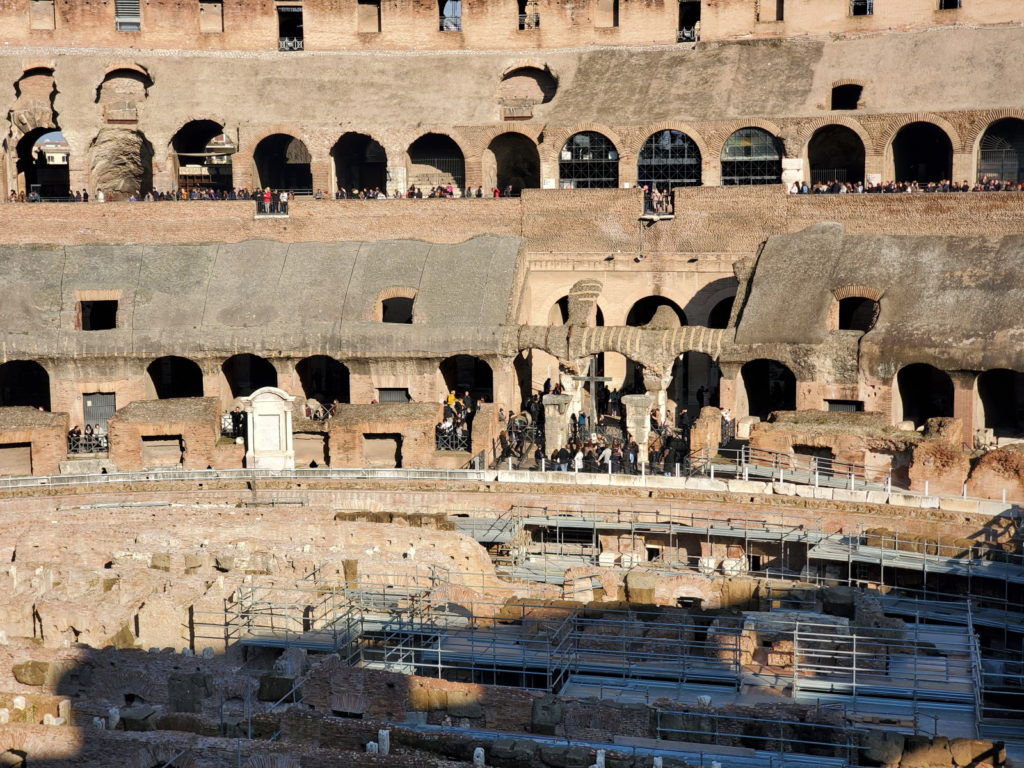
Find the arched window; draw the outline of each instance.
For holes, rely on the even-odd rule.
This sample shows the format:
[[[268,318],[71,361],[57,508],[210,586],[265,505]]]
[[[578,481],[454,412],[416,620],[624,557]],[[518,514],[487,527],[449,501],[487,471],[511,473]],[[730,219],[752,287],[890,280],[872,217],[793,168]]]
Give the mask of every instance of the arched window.
[[[401,324],[411,324],[413,321],[413,315],[414,299],[410,297],[399,296],[382,300],[382,322],[386,323]]]
[[[308,192],[312,190],[311,157],[306,145],[300,140],[287,134],[273,134],[259,142],[253,156],[255,175],[260,187],[269,187],[274,190],[283,189]]]
[[[879,303],[873,299],[856,296],[843,298],[838,301],[838,330],[851,330],[865,332],[870,331],[874,326],[878,316],[880,307]]]
[[[811,183],[827,183],[832,181],[847,182],[859,182],[864,180],[865,158],[865,150],[863,142],[853,130],[841,125],[829,125],[816,130],[808,145],[808,158],[810,166]]]
[[[227,136],[222,125],[210,120],[196,120],[185,124],[174,136],[171,141],[172,158],[177,170],[177,189],[205,189],[228,190],[233,187],[232,172],[232,161],[236,148],[234,142]]]
[[[38,128],[28,132],[17,143],[17,172],[22,178],[26,195],[38,196],[43,199],[64,199],[70,195],[70,147],[59,129]]]
[[[202,397],[204,393],[202,371],[198,364],[186,358],[174,356],[166,356],[154,360],[147,368],[147,372],[150,378],[155,396],[159,399],[178,398]]]
[[[456,142],[448,136],[440,134],[430,133],[418,138],[408,149],[409,162],[409,180],[411,184],[418,186],[432,187],[451,184],[461,189],[464,185],[465,173],[465,162],[463,153]]]
[[[981,138],[978,167],[978,178],[985,176],[1011,182],[1024,182],[1024,119],[1008,118],[997,121],[990,125]]]
[[[640,151],[637,168],[638,185],[658,189],[665,191],[677,187],[701,185],[701,155],[696,143],[688,136],[680,131],[667,129],[657,132],[649,137]]]
[[[488,176],[495,180],[488,186],[496,186],[504,192],[510,186],[514,195],[519,195],[524,188],[540,188],[540,162],[538,150],[534,142],[522,134],[510,132],[495,137],[490,143],[485,154],[485,180]]]
[[[954,388],[952,381],[948,374],[930,365],[917,363],[906,366],[897,373],[897,385],[901,406],[901,421],[912,421],[915,427],[923,425],[930,417],[953,417]]]
[[[936,125],[925,122],[915,122],[901,128],[892,142],[892,149],[896,181],[937,182],[951,177],[953,148],[948,135]]]
[[[758,359],[744,364],[740,371],[747,399],[749,415],[765,419],[772,411],[788,411],[796,409],[796,382],[794,374],[786,365],[772,359]]]
[[[642,327],[651,323],[656,317],[664,320],[666,325],[673,325],[684,326],[688,324],[684,310],[674,301],[662,296],[649,296],[635,302],[629,311],[626,321],[626,326]]]
[[[585,131],[573,135],[562,148],[560,155],[559,172],[561,189],[581,188],[616,188],[618,184],[618,152],[612,141],[598,132]]]
[[[748,127],[739,130],[732,134],[724,145],[722,155],[722,185],[756,185],[781,183],[781,164],[782,154],[779,140],[768,132],[758,128]]]
[[[857,110],[862,96],[863,90],[863,86],[859,84],[845,84],[832,87],[831,94],[831,110]]]

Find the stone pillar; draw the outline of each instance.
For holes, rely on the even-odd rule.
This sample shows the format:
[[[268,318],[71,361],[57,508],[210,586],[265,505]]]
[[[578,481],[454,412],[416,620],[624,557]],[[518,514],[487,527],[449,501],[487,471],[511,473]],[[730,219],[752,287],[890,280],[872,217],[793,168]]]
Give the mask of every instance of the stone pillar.
[[[333,169],[333,162],[330,157],[325,160],[313,160],[310,165],[312,189],[314,193],[318,190],[323,190],[333,197],[332,179]]]
[[[545,448],[547,455],[566,444],[568,435],[568,421],[569,405],[572,399],[569,395],[544,395],[542,399],[545,417]]]
[[[295,462],[292,428],[292,410],[296,399],[276,387],[263,387],[242,400],[247,419],[246,448],[246,467],[257,469],[295,469]]]
[[[869,154],[865,156],[865,182],[871,182],[874,186],[883,181],[884,163],[884,158],[882,154]]]
[[[541,160],[540,174],[541,176],[541,189],[558,189],[559,177],[559,162],[557,156],[552,160]]]
[[[977,179],[977,165],[972,152],[960,153],[955,152],[952,161],[952,180],[959,182],[965,180],[973,184]]]
[[[650,433],[650,412],[655,399],[649,394],[643,395],[626,395],[621,398],[625,411],[625,422],[626,428],[639,447],[638,456],[638,463],[647,463],[648,459],[647,445]]]
[[[974,446],[975,428],[984,428],[984,418],[983,413],[980,420],[976,418],[977,412],[975,390],[976,377],[974,373],[965,371],[954,371],[949,374],[954,385],[953,416],[962,422],[962,442]]]
[[[749,406],[741,374],[741,363],[720,363],[722,376],[719,386],[719,402],[721,408],[728,408],[736,419],[749,414]]]

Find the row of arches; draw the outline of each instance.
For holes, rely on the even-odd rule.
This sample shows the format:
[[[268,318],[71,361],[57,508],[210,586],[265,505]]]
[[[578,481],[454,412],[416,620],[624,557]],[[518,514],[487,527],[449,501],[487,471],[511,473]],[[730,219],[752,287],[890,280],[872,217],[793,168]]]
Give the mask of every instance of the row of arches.
[[[560,188],[616,188],[624,182],[668,188],[702,185],[703,158],[697,141],[679,130],[663,129],[647,137],[638,154],[634,179],[621,179],[620,151],[609,137],[592,129],[570,135],[557,156]],[[187,123],[171,140],[170,159],[178,188],[228,190],[236,184],[233,167],[238,146],[221,125],[209,119]],[[948,134],[936,124],[920,121],[901,127],[890,144],[895,180],[933,182],[952,178],[953,144]],[[782,180],[783,141],[760,127],[745,127],[733,133],[721,147],[721,184],[726,185],[777,184]],[[301,138],[278,132],[259,140],[250,159],[254,186],[302,190],[313,188],[312,155]],[[862,181],[865,177],[866,148],[861,137],[848,126],[833,124],[817,129],[807,145],[807,181]],[[334,189],[394,189],[387,152],[381,143],[367,134],[350,132],[341,136],[330,151]],[[90,148],[92,169],[127,176],[116,183],[144,193],[152,189],[154,149],[141,133],[135,131],[118,130],[101,133]],[[483,176],[502,189],[511,187],[514,192],[541,186],[541,160],[537,144],[525,134],[508,131],[490,140],[482,159]],[[407,184],[425,187],[449,184],[465,188],[466,158],[460,145],[449,136],[430,132],[416,139],[406,151]],[[44,198],[66,196],[70,190],[70,160],[51,161],[61,155],[44,151],[45,142],[60,131],[48,126],[25,132],[15,147],[17,173],[25,192],[37,187]],[[1024,181],[1024,120],[1006,117],[991,124],[981,137],[976,174],[1012,181]],[[107,147],[131,147],[137,158],[107,158]]]

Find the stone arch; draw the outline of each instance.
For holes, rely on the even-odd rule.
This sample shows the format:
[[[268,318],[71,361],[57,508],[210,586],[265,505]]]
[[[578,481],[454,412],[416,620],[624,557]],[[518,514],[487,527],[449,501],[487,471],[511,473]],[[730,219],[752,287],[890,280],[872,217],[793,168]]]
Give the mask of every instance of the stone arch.
[[[977,159],[976,179],[986,176],[1006,181],[1017,182],[1024,181],[1024,118],[1009,116],[991,121],[986,128],[978,134],[976,155]]]
[[[646,141],[653,135],[665,130],[677,131],[686,135],[696,144],[703,161],[714,154],[703,131],[689,123],[675,120],[668,120],[644,126],[643,130],[632,132],[622,145],[618,145],[631,157],[638,157]]]
[[[605,135],[595,131],[580,131],[569,136],[562,145],[559,154],[558,173],[559,185],[563,188],[615,188],[619,187],[621,157],[617,145]]]
[[[494,387],[492,366],[484,360],[475,356],[464,354],[458,354],[446,358],[439,364],[438,369],[443,380],[446,394],[451,390],[459,394],[468,389],[476,400],[482,402],[493,402]]]
[[[295,365],[305,397],[315,399],[325,406],[333,402],[344,403],[350,402],[350,370],[345,364],[332,357],[324,355],[315,355],[301,360]]]
[[[741,368],[742,393],[744,397],[747,414],[765,420],[773,411],[791,411],[796,409],[796,379],[792,370],[784,364],[775,360],[762,358],[747,362]]]
[[[508,187],[512,188],[513,194],[519,195],[524,188],[540,188],[540,154],[537,144],[528,136],[518,131],[505,131],[493,137],[482,153],[482,169],[484,185],[489,188],[496,187],[504,192]]]
[[[148,71],[143,67],[136,65],[125,65],[108,67],[103,78],[96,89],[95,102],[106,107],[123,103],[134,105],[145,100],[152,85],[153,81]]]
[[[50,411],[51,405],[50,378],[46,369],[38,362],[31,360],[14,360],[0,364],[0,407],[26,406]]]
[[[840,300],[851,297],[863,297],[876,301],[880,301],[884,294],[883,291],[871,286],[863,285],[846,285],[832,289],[832,293],[836,300]]]
[[[251,155],[253,180],[261,187],[269,187],[273,189],[286,189],[300,191],[311,191],[313,186],[312,173],[312,156],[304,140],[290,133],[276,132],[261,139],[256,144]]]
[[[721,181],[722,185],[756,185],[781,183],[782,165],[785,150],[782,139],[777,134],[753,124],[748,124],[732,133],[724,142],[720,153]]]
[[[907,123],[900,128],[893,137],[889,145],[889,155],[892,163],[894,180],[901,181],[935,182],[951,178],[955,143],[942,127],[931,122],[922,120]]]
[[[867,152],[863,134],[837,121],[818,127],[807,141],[806,149],[809,172],[806,176],[810,183],[820,183],[835,180],[842,182],[863,182],[865,178],[865,166]]]
[[[369,134],[349,131],[341,135],[330,151],[335,182],[335,190],[372,189],[388,190],[388,164],[386,151],[382,143]]]
[[[187,358],[176,356],[165,356],[153,360],[147,367],[149,395],[158,399],[204,397],[203,371],[198,364]]]
[[[644,327],[657,318],[671,319],[672,314],[678,321],[678,326],[684,326],[689,325],[688,319],[684,310],[679,304],[670,298],[658,295],[650,295],[637,300],[631,306],[627,314],[625,325],[632,327]],[[660,308],[665,307],[672,313],[670,314]]]
[[[695,140],[687,133],[674,128],[655,129],[643,142],[634,154],[637,159],[637,185],[669,191],[678,186],[698,186],[702,184],[704,154]]]
[[[1015,438],[1024,437],[1024,373],[1007,369],[990,369],[979,374],[976,380],[975,392],[976,402],[981,410],[980,419],[976,422],[986,429],[991,429],[995,438]]]
[[[232,398],[250,396],[253,392],[266,387],[276,387],[278,379],[277,372],[272,363],[265,358],[249,353],[241,353],[228,358],[223,362],[221,368]]]
[[[830,101],[828,108],[832,110],[855,110],[864,107],[863,94],[865,86],[863,82],[851,79],[845,79],[832,82],[830,89]]]
[[[954,412],[954,387],[952,379],[946,372],[924,363],[912,363],[901,368],[896,375],[893,388],[893,399],[896,410],[896,421],[911,421],[915,428],[923,425],[931,417],[952,417]]]
[[[374,303],[372,321],[379,322],[405,324],[412,324],[415,319],[415,301],[417,294],[417,289],[405,286],[393,286],[380,291]]]
[[[971,120],[965,120],[957,123],[958,132],[962,138],[963,144],[961,150],[965,152],[979,152],[981,139],[987,130],[995,123],[1006,118],[1015,118],[1024,120],[1024,109],[1018,108],[1003,108],[1005,109],[988,110],[983,113],[975,114]]]
[[[409,185],[431,187],[450,184],[461,189],[465,189],[465,177],[466,153],[461,143],[448,132],[426,132],[411,142],[406,151]]]
[[[124,128],[107,127],[100,130],[91,143],[89,152],[90,182],[94,190],[103,190],[108,200],[125,199],[134,194],[140,198],[153,190],[153,162],[155,154],[153,146],[141,131]]]
[[[505,69],[498,86],[498,102],[504,105],[527,105],[534,106],[551,102],[557,93],[558,81],[545,64],[544,68],[528,65]]]
[[[887,122],[886,129],[878,135],[877,140],[884,151],[891,152],[891,146],[893,141],[903,128],[914,123],[921,122],[931,123],[938,127],[945,132],[954,148],[961,147],[962,143],[959,132],[952,122],[942,116],[935,113],[912,113],[901,115],[895,115]]]
[[[194,188],[200,185],[215,189],[225,190],[233,188],[233,157],[237,148],[227,135],[224,120],[212,117],[198,117],[187,120],[174,134],[168,145],[168,169],[174,186],[181,189]],[[212,155],[208,153],[224,151],[225,155]]]
[[[564,145],[570,138],[578,133],[590,131],[601,134],[611,141],[621,152],[621,148],[629,146],[629,142],[625,139],[623,135],[606,125],[588,122],[584,122],[568,127],[553,130],[549,137],[545,132],[545,140],[541,148],[541,158],[542,162],[558,163],[560,153]]]

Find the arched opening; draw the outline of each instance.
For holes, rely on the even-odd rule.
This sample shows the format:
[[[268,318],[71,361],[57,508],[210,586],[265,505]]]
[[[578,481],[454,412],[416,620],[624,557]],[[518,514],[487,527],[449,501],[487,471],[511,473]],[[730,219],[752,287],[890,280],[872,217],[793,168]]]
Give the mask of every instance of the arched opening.
[[[938,182],[951,177],[953,148],[948,135],[936,125],[925,122],[915,122],[903,127],[892,141],[892,151],[896,181]]]
[[[15,360],[0,365],[0,406],[6,407],[17,406],[28,406],[49,411],[51,407],[50,384],[48,372],[37,361]]]
[[[764,420],[774,411],[791,411],[796,409],[796,385],[795,374],[785,365],[772,359],[758,359],[744,364],[740,370],[748,406],[748,414]]]
[[[334,402],[345,403],[350,402],[350,380],[349,369],[344,364],[328,356],[318,355],[302,359],[296,367],[305,397],[316,400],[323,405],[328,405]]]
[[[774,136],[761,128],[747,127],[734,132],[726,141],[722,153],[722,163],[721,184],[726,185],[757,185],[781,183],[781,169],[782,151],[781,142]]]
[[[203,397],[204,393],[202,369],[193,361],[179,356],[166,356],[157,359],[150,363],[147,369],[153,389],[153,393],[157,399]]]
[[[107,73],[96,90],[95,102],[103,106],[105,119],[109,121],[137,119],[136,104],[145,100],[153,81],[144,71],[127,68],[119,68]]]
[[[673,366],[672,376],[667,392],[669,399],[673,401],[676,409],[675,414],[676,425],[679,425],[681,410],[686,409],[691,423],[699,414],[700,409],[706,405],[718,407],[720,400],[720,388],[721,370],[716,361],[705,353],[689,351],[677,356]]]
[[[1024,374],[1006,369],[994,369],[980,374],[977,381],[977,389],[984,415],[984,427],[993,431],[995,437],[1024,437]]]
[[[559,167],[560,187],[564,189],[583,188],[616,188],[618,184],[618,152],[615,146],[607,137],[591,130],[574,134],[561,149]]]
[[[175,134],[171,141],[173,170],[178,189],[198,189],[229,190],[233,187],[232,168],[232,159],[236,149],[235,144],[225,132],[222,125],[211,120],[195,120],[187,123]]]
[[[838,329],[866,332],[873,328],[877,319],[880,305],[877,301],[863,297],[853,296],[840,299],[838,303]]]
[[[709,312],[707,324],[709,328],[722,329],[727,328],[732,312],[735,296],[720,300]]]
[[[536,67],[519,67],[504,74],[498,88],[498,99],[505,106],[522,105],[536,105],[550,102],[554,97],[557,91],[557,81],[550,71]],[[520,13],[526,15],[525,7]],[[524,7],[527,3],[520,0]]]
[[[331,151],[335,171],[336,189],[349,191],[365,189],[372,190],[376,189],[387,191],[388,174],[386,152],[381,144],[367,135],[356,133],[346,133],[336,143]]]
[[[48,128],[36,128],[23,136],[17,143],[17,172],[23,181],[24,191],[34,199],[62,199],[70,196],[70,148],[61,131]]]
[[[413,320],[414,298],[410,297],[399,296],[382,300],[382,322],[386,323],[401,324],[412,324]]]
[[[140,198],[153,190],[153,165],[154,149],[142,132],[111,127],[101,129],[90,148],[90,180],[96,190],[103,190],[107,199],[127,199],[133,195]]]
[[[463,153],[456,142],[448,136],[441,134],[429,133],[415,140],[408,149],[409,165],[408,175],[411,185],[432,187],[452,185],[461,189],[464,187],[465,173],[465,162]]]
[[[311,157],[306,145],[300,140],[287,134],[274,134],[265,138],[257,145],[253,156],[254,176],[259,182],[260,187],[276,190],[285,189],[300,192],[308,192],[312,190]]]
[[[831,95],[831,110],[854,110],[858,109],[862,96],[863,90],[863,86],[859,84],[845,84],[832,87]]]
[[[1024,182],[1024,120],[1013,118],[1007,118],[993,122],[981,137],[978,166],[978,179],[985,176],[1011,182]]]
[[[659,328],[663,327],[684,326],[688,324],[685,312],[677,303],[663,296],[648,296],[634,303],[627,315],[626,326],[641,327],[648,325],[657,318],[656,324]]]
[[[701,154],[695,142],[686,134],[676,130],[663,130],[653,134],[647,139],[640,152],[637,167],[637,184],[664,192],[676,187],[701,185]]]
[[[439,368],[445,383],[445,387],[448,392],[453,391],[461,395],[464,391],[469,391],[474,399],[480,402],[493,402],[493,374],[490,365],[479,358],[469,355],[455,355],[442,361]]]
[[[848,182],[864,181],[865,157],[865,149],[861,138],[850,128],[840,125],[829,125],[816,130],[808,145],[808,158],[811,170],[810,175],[812,183],[826,183],[831,181]]]
[[[569,296],[563,296],[554,303],[549,311],[548,318],[548,325],[554,326],[559,325],[565,325],[569,320]],[[595,302],[588,320],[588,327],[597,327],[604,326],[605,322],[603,313],[599,305]]]
[[[228,384],[233,398],[251,395],[255,391],[266,386],[277,387],[277,372],[272,363],[264,358],[251,354],[246,353],[233,356],[227,359],[222,365],[222,371]]]
[[[922,425],[931,417],[953,417],[954,388],[952,380],[948,374],[930,365],[917,363],[906,366],[897,373],[897,385],[902,414],[899,421],[911,421],[916,428]]]
[[[524,188],[540,188],[540,162],[538,150],[534,142],[522,134],[510,132],[495,137],[488,146],[484,157],[485,175],[490,186],[496,186],[504,193],[509,187],[514,195],[519,195]]]

